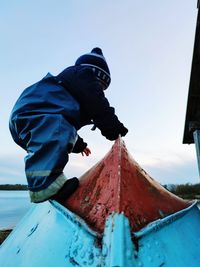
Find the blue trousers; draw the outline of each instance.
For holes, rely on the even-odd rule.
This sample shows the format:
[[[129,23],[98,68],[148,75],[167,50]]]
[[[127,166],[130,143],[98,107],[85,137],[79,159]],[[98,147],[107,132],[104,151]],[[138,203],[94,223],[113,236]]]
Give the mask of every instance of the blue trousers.
[[[68,161],[68,154],[76,141],[77,135],[76,129],[60,114],[38,114],[40,115],[20,116],[10,119],[9,127],[13,138],[16,143],[26,150],[28,154],[25,158],[25,169],[29,190],[35,192],[45,189],[62,173],[64,168]]]

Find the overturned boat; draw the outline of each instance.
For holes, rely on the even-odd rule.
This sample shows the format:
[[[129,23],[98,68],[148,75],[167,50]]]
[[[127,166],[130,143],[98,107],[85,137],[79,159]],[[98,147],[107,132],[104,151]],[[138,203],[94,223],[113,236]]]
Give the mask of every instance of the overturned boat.
[[[114,144],[109,153],[98,163],[80,178],[80,188],[62,205],[54,201],[47,201],[43,203],[34,205],[13,231],[0,248],[0,267],[66,267],[83,266],[98,267],[102,266],[111,267],[200,267],[200,212],[196,201],[191,202],[182,199],[169,192],[147,174],[130,156],[123,141],[119,138]],[[200,89],[200,12],[198,15],[190,84],[183,143],[187,144],[196,143],[198,164],[200,169],[200,108],[199,103]]]
[[[123,141],[119,138],[114,144],[109,153],[98,163],[80,178],[80,186],[74,194],[67,200],[63,206],[54,201],[47,201],[43,203],[34,205],[13,231],[0,248],[0,267],[7,267],[17,266],[24,267],[49,267],[57,266],[61,267],[88,266],[130,267],[141,266],[147,267],[151,266],[196,267],[200,265],[200,213],[196,202],[189,202],[178,197],[169,192],[147,174],[130,156]]]

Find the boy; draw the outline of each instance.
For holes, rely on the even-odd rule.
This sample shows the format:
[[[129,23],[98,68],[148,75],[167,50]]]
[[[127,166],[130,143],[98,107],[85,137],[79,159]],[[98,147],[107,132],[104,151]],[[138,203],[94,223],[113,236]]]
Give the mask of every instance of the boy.
[[[13,108],[10,119],[9,126],[14,141],[20,146],[28,152],[25,158],[25,169],[31,201],[37,203],[50,199],[54,199],[61,203],[75,191],[79,184],[79,180],[75,177],[67,180],[63,172],[63,170],[68,161],[68,154],[72,152],[88,156],[91,152],[86,143],[77,135],[77,131],[85,125],[92,124],[100,129],[103,136],[110,140],[116,140],[119,135],[125,136],[128,131],[116,116],[114,108],[110,107],[108,100],[106,99],[103,91],[106,90],[110,83],[110,72],[106,61],[100,48],[94,48],[90,53],[80,56],[77,60],[74,66],[69,67],[56,76],[52,76],[49,72],[43,79],[24,90]]]

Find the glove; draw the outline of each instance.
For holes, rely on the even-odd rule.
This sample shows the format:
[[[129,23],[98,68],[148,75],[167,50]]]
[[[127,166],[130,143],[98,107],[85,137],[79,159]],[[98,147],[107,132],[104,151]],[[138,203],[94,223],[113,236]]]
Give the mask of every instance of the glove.
[[[128,129],[122,124],[121,123],[120,132],[121,136],[125,136],[128,132]]]
[[[80,136],[78,136],[78,138],[72,150],[73,153],[79,153],[83,152],[83,151],[87,146],[87,142],[86,144]]]
[[[112,141],[116,140],[119,136],[119,135],[124,136],[127,134],[128,130],[121,122],[119,125],[119,127],[112,129],[114,128],[107,129],[103,131],[101,131],[102,135],[106,137],[108,140]]]

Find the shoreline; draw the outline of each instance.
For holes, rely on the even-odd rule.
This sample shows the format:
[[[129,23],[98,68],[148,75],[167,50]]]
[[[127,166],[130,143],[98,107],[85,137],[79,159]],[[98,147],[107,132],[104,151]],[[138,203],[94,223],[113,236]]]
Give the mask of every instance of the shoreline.
[[[3,229],[1,230],[0,231],[0,246],[12,231],[14,229]]]

